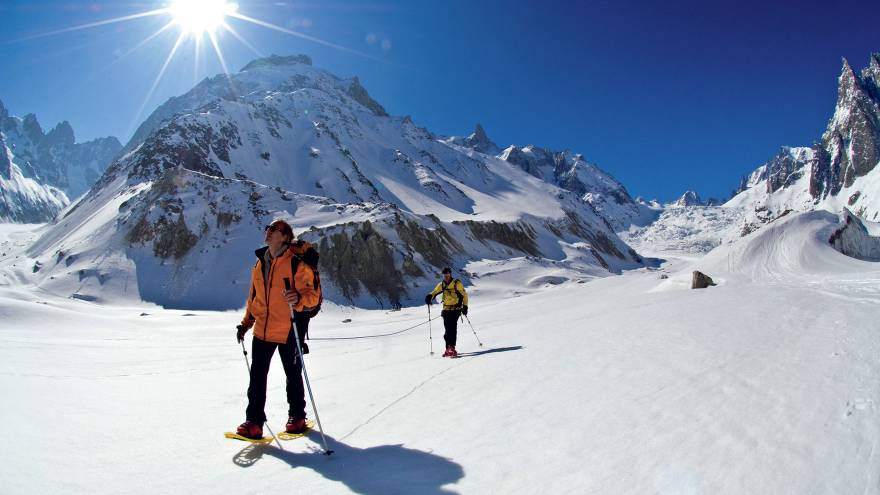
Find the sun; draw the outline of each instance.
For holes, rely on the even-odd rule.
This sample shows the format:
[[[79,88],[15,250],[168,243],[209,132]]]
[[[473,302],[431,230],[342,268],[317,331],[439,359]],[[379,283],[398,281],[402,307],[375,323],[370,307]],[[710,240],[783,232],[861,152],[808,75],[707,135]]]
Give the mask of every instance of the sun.
[[[279,26],[266,21],[249,16],[239,10],[239,4],[232,0],[157,0],[162,3],[158,8],[136,12],[127,15],[95,21],[33,35],[21,40],[40,38],[159,16],[167,21],[162,27],[119,57],[124,58],[141,48],[167,31],[175,27],[179,28],[179,33],[132,121],[132,133],[139,119],[177,53],[187,45],[191,45],[194,50],[194,82],[199,72],[199,63],[204,46],[211,47],[225,74],[231,74],[222,53],[219,34],[228,34],[235,38],[259,57],[264,56],[243,36],[236,31],[230,23],[243,22],[296,37],[373,60],[382,61],[367,54],[300,32]],[[237,92],[229,78],[232,91]],[[277,2],[279,6],[285,2]]]
[[[234,3],[228,3],[224,0],[173,0],[168,8],[174,23],[178,25],[183,33],[196,37],[200,37],[204,34],[212,35],[218,28],[224,25],[225,18],[236,13],[238,5]]]

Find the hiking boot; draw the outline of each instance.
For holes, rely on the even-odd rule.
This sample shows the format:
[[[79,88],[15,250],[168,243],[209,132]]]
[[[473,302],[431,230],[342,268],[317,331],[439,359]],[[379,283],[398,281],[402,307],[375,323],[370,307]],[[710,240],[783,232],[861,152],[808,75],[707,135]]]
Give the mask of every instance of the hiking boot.
[[[306,421],[303,417],[298,419],[291,416],[288,420],[285,427],[285,432],[292,434],[299,434],[304,433],[308,429],[307,426]]]
[[[443,357],[450,357],[451,355],[451,346],[447,346],[445,351],[442,356]]]
[[[449,357],[454,358],[458,357],[458,354],[454,346],[450,346],[449,350],[447,352],[449,353]]]
[[[237,434],[247,438],[255,439],[259,439],[263,438],[262,425],[248,420],[243,423],[239,426],[237,430]]]

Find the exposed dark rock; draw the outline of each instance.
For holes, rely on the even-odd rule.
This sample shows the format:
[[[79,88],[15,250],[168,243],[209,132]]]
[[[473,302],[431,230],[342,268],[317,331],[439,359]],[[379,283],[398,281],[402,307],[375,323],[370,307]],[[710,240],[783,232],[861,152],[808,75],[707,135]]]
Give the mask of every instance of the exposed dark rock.
[[[407,246],[420,255],[433,266],[440,268],[451,264],[452,256],[451,251],[462,252],[463,248],[443,227],[438,221],[435,230],[431,230],[424,228],[414,221],[400,221],[394,225],[400,238]]]
[[[154,253],[157,257],[165,259],[170,257],[179,258],[183,257],[198,241],[198,236],[191,232],[187,227],[182,212],[178,217],[176,222],[168,222],[164,216],[159,219],[153,227],[156,238],[153,245]]]
[[[705,288],[716,285],[712,279],[712,278],[698,271],[693,271],[692,278],[692,289],[700,289]]]
[[[498,152],[499,150],[498,146],[490,140],[482,126],[477,122],[474,133],[464,139],[464,145],[480,152],[493,154]]]
[[[12,174],[12,165],[8,157],[7,151],[7,147],[6,143],[2,134],[0,134],[0,176],[7,180],[11,178]]]
[[[348,89],[348,93],[353,99],[367,108],[373,113],[378,116],[388,116],[384,108],[379,103],[372,99],[365,88],[361,85],[358,77],[354,77]]]
[[[811,193],[816,197],[823,197],[837,194],[842,188],[851,186],[856,178],[863,176],[872,170],[880,160],[880,117],[877,84],[878,70],[876,53],[871,57],[871,65],[863,71],[862,76],[857,75],[845,59],[839,80],[837,104],[834,115],[822,137],[821,147],[828,156],[818,157],[818,162],[813,169],[815,176],[811,182]]]
[[[493,221],[487,222],[468,221],[454,221],[453,224],[467,226],[475,239],[481,242],[493,241],[511,248],[536,256],[542,255],[536,243],[536,234],[532,227],[526,223],[520,222],[510,224]]]
[[[360,295],[363,287],[380,302],[386,297],[393,307],[400,307],[400,300],[408,294],[401,272],[395,267],[393,246],[374,229],[371,223],[368,221],[356,226],[350,225],[329,230],[321,238],[319,249],[323,270],[341,291],[343,296],[351,301]]]
[[[876,262],[880,260],[880,237],[871,236],[862,222],[859,218],[847,209],[844,209],[844,225],[835,231],[830,237],[829,242],[836,250],[846,255],[860,260]]]
[[[777,191],[781,188],[790,186],[802,176],[804,172],[805,163],[799,160],[790,152],[790,148],[783,147],[775,158],[768,163],[767,192],[770,193]]]
[[[247,64],[241,71],[247,71],[262,67],[285,65],[302,64],[312,66],[312,61],[310,57],[303,54],[287,56],[281,56],[273,54],[271,56],[254,60]]]
[[[584,225],[580,217],[573,211],[565,210],[567,226],[567,230],[574,235],[587,239],[595,249],[604,254],[611,255],[623,260],[627,257],[617,249],[613,241],[602,231],[595,229],[591,229]],[[640,257],[630,250],[634,254],[633,260],[640,261]]]

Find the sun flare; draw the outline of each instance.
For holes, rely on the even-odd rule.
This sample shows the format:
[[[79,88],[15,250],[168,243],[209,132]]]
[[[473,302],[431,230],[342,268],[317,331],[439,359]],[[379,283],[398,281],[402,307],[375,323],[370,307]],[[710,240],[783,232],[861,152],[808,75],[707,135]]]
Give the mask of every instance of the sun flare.
[[[212,35],[224,23],[227,16],[237,13],[238,5],[234,3],[229,3],[224,0],[173,0],[168,9],[175,23],[179,26],[184,34],[200,37],[204,34]]]

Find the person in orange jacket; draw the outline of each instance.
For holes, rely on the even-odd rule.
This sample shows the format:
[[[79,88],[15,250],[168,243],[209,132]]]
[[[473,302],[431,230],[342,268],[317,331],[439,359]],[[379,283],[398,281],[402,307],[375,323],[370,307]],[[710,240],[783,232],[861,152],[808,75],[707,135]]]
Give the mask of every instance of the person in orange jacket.
[[[297,272],[292,274],[294,253],[291,247],[294,237],[292,227],[284,220],[275,220],[265,228],[265,241],[267,245],[255,251],[257,261],[253,268],[244,318],[237,327],[237,341],[242,342],[247,331],[253,327],[252,362],[247,398],[246,421],[238,427],[237,433],[248,438],[261,438],[263,425],[266,420],[265,410],[267,379],[271,359],[277,347],[287,379],[286,390],[289,407],[288,421],[284,430],[290,433],[303,433],[306,429],[305,397],[301,372],[302,364],[298,358],[293,332],[297,314],[303,314],[304,309],[318,305],[319,294],[314,285],[316,278],[311,267],[304,263],[297,263]],[[292,281],[292,290],[285,290],[284,278]]]

